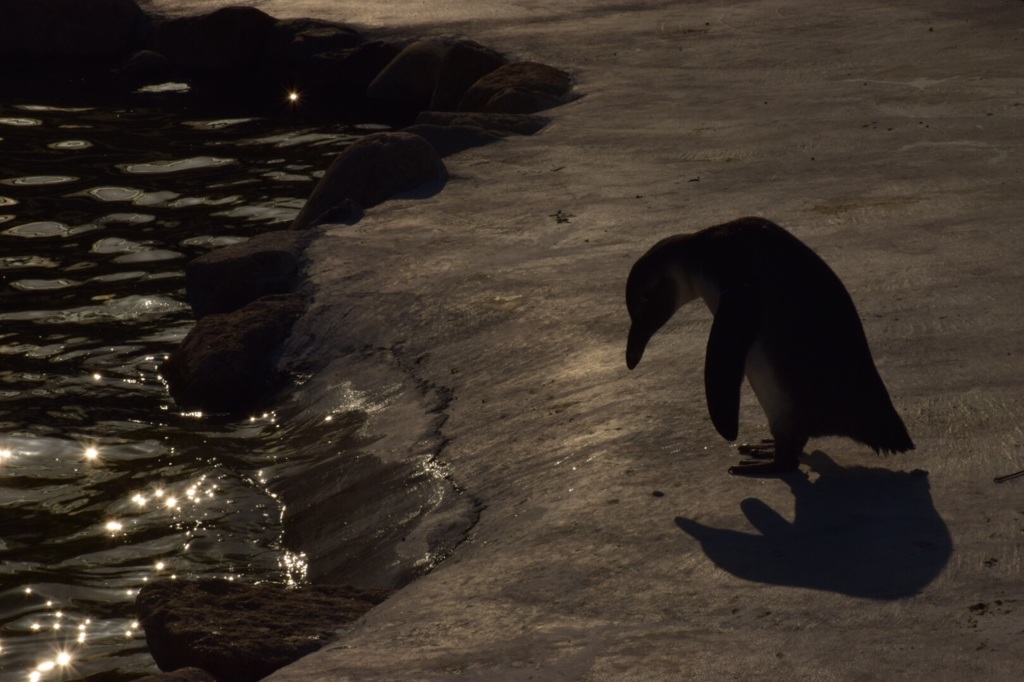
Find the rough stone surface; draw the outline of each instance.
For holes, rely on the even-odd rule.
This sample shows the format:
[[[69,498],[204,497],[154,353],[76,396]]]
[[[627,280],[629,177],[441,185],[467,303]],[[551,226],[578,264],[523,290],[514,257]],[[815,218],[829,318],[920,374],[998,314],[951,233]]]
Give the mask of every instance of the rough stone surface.
[[[428,108],[437,83],[442,61],[450,45],[448,41],[440,39],[426,39],[416,41],[406,47],[380,72],[367,89],[367,98],[401,103],[411,108],[418,109]]]
[[[167,382],[171,396],[181,408],[209,413],[239,413],[259,407],[276,380],[274,361],[275,350],[287,336],[293,324],[304,309],[304,297],[299,294],[282,294],[261,298],[232,313],[207,315],[197,322],[181,344],[160,367],[159,371]]]
[[[208,672],[199,668],[191,667],[187,668],[181,668],[172,672],[166,672],[141,678],[140,682],[219,682],[216,678]]]
[[[452,45],[445,53],[438,70],[437,80],[429,106],[430,110],[441,111],[455,111],[468,89],[478,80],[506,63],[505,58],[496,51],[470,40],[460,40]]]
[[[196,582],[164,581],[146,584],[137,595],[136,606],[150,651],[162,670],[173,671],[183,668],[198,668],[211,674],[220,682],[255,682],[281,667],[321,647],[343,629],[386,598],[387,592],[339,586],[310,586],[294,589],[270,585],[247,585],[225,580],[201,580]]]
[[[110,57],[119,55],[128,49],[131,44],[138,25],[142,18],[142,12],[134,0],[0,0],[0,56],[55,57]]]
[[[507,64],[486,75],[473,84],[457,106],[460,111],[486,111],[489,102],[503,91],[514,88],[523,93],[530,92],[549,96],[556,102],[561,102],[572,86],[572,79],[565,71],[537,62],[524,61]],[[531,112],[513,111],[507,113],[533,113]]]
[[[407,133],[375,133],[360,139],[338,155],[309,197],[293,224],[293,228],[305,227],[326,211],[349,198],[364,208],[369,208],[401,192],[410,191],[428,183],[443,181],[448,176],[444,165],[434,148],[422,137]]]
[[[266,38],[275,24],[275,18],[254,7],[239,6],[222,8],[206,14],[169,19],[158,25],[151,40],[150,48],[166,56],[174,64],[181,67],[203,70],[224,70],[237,69],[255,65],[262,55]]]
[[[288,231],[273,231],[258,235],[249,240],[211,251],[188,262],[185,273],[186,291],[195,316],[201,318],[209,314],[232,312],[261,297],[291,291],[297,276],[303,247],[308,240],[300,233]]]
[[[494,131],[530,135],[534,134],[543,128],[550,122],[550,118],[544,116],[475,112],[439,112],[430,111],[422,112],[417,116],[416,123],[451,126],[474,126]]]
[[[342,50],[356,47],[361,40],[360,34],[353,28],[337,23],[306,18],[278,20],[269,30],[264,47],[263,59],[267,64],[296,66],[306,63],[317,54]]]
[[[427,140],[435,149],[440,157],[445,157],[472,148],[488,144],[503,139],[503,135],[477,126],[465,125],[450,126],[421,123],[402,128],[402,132],[415,134]]]

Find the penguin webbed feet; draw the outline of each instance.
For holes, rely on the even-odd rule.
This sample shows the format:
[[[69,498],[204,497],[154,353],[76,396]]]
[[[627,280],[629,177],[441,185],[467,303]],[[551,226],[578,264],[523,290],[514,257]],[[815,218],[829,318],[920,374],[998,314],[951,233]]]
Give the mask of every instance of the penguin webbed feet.
[[[732,475],[749,476],[774,476],[789,473],[795,471],[799,468],[799,459],[802,447],[797,448],[780,446],[772,439],[765,439],[757,444],[742,444],[737,447],[740,453],[753,459],[742,460],[739,464],[729,468],[728,473]]]
[[[744,443],[736,445],[738,452],[754,460],[774,459],[776,447],[774,439],[762,439],[759,443],[755,444]]]

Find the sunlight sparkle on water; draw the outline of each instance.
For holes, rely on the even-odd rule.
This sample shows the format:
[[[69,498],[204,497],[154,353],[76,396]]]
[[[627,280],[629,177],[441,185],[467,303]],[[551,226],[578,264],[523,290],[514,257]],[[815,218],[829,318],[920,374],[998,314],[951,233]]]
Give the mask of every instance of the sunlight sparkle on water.
[[[41,662],[36,666],[36,670],[29,674],[30,680],[37,680],[41,679],[41,674],[50,672],[58,668],[65,668],[71,665],[73,659],[70,653],[66,651],[59,651],[53,660],[45,660]]]
[[[90,461],[93,461],[97,459],[99,455],[99,452],[97,448],[93,446],[90,446],[85,449],[84,454],[85,458]]]

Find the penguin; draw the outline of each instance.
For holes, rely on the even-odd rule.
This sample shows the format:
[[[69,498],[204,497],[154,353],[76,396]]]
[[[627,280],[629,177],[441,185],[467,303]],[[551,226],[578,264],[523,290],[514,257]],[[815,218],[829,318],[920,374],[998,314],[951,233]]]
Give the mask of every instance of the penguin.
[[[631,321],[626,348],[626,366],[632,371],[638,364],[650,339],[680,307],[700,297],[714,316],[706,348],[704,376],[707,405],[713,425],[722,437],[733,442],[738,436],[740,389],[745,375],[766,415],[774,445],[760,452],[754,447],[740,450],[771,461],[746,461],[728,470],[735,475],[775,475],[797,470],[801,453],[810,437],[845,436],[884,453],[905,452],[915,447],[877,371],[859,317],[849,293],[831,268],[811,249],[780,226],[764,218],[746,217],[689,234],[675,235],[659,241],[633,265],[626,283],[626,304]]]

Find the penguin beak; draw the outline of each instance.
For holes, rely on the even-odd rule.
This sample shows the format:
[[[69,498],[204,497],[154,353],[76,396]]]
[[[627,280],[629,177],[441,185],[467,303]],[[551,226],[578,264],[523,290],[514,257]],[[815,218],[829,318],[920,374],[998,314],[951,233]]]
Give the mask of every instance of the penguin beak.
[[[637,366],[643,355],[646,345],[653,334],[645,329],[641,329],[634,323],[630,328],[627,341],[626,356],[626,362],[628,369],[632,370]]]

